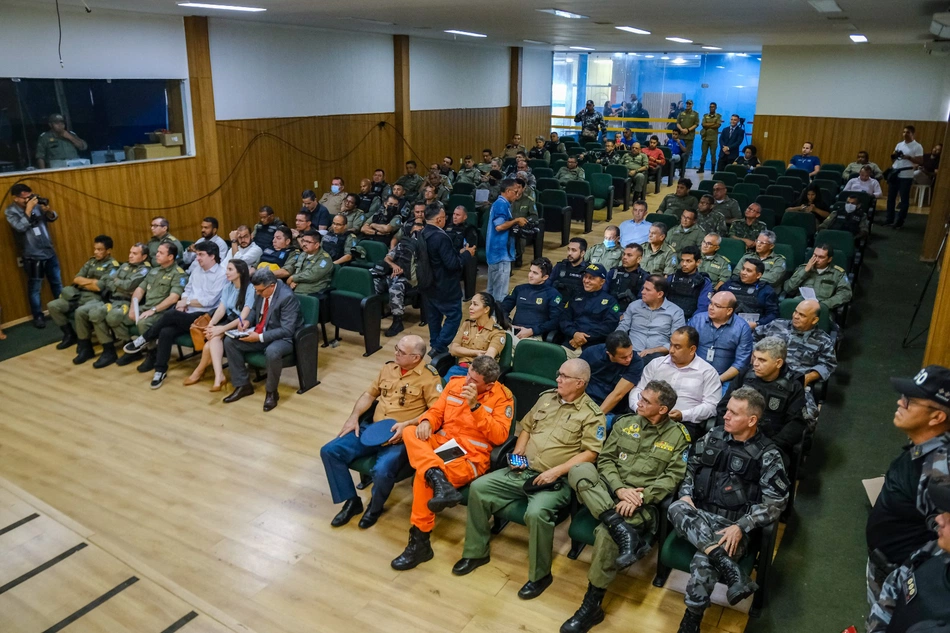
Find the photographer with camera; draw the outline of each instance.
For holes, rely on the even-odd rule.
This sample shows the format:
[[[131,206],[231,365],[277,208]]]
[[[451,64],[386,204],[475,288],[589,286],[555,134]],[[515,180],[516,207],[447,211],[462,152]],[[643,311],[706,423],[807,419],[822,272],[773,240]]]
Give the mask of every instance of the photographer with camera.
[[[52,244],[48,223],[58,220],[58,214],[49,207],[49,200],[35,195],[30,187],[19,182],[9,189],[14,201],[5,210],[6,219],[13,228],[24,269],[28,278],[28,296],[34,327],[41,329],[46,327],[41,300],[41,289],[44,276],[48,280],[54,299],[58,298],[62,290],[62,285],[59,260]]]
[[[924,152],[922,146],[914,140],[915,132],[915,126],[908,125],[903,128],[903,140],[895,146],[895,150],[891,157],[894,162],[889,170],[884,174],[888,184],[887,214],[884,226],[892,226],[896,229],[902,228],[908,212],[910,196],[910,191],[913,181],[915,166],[922,164]],[[895,215],[895,210],[898,194],[901,199],[899,212]]]
[[[511,265],[515,258],[514,237],[511,230],[514,226],[524,227],[529,221],[525,218],[512,218],[511,204],[522,195],[523,187],[513,179],[506,179],[500,183],[499,196],[493,204],[491,208],[486,239],[486,257],[488,265],[488,283],[487,292],[500,303],[508,294]]]

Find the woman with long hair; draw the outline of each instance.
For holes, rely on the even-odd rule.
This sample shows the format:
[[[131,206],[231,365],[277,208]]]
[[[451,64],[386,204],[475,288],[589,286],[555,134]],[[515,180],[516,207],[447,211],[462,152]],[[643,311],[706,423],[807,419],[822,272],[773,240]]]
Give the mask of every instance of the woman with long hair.
[[[507,333],[511,326],[507,315],[491,295],[486,292],[479,292],[474,295],[468,309],[470,317],[462,322],[455,338],[449,347],[449,352],[457,358],[458,363],[449,369],[445,376],[446,380],[454,376],[462,376],[467,375],[469,363],[477,356],[487,355],[497,360],[506,342]]]
[[[183,383],[187,386],[195,384],[201,380],[209,364],[213,366],[215,377],[214,383],[210,391],[215,392],[222,390],[226,381],[223,369],[224,348],[223,343],[224,333],[232,329],[243,328],[253,307],[255,296],[254,288],[250,281],[250,274],[247,262],[235,258],[228,261],[226,269],[226,277],[229,282],[222,291],[221,300],[204,332],[206,343],[202,351],[200,362],[192,374]]]
[[[799,212],[810,213],[817,217],[815,221],[827,219],[830,214],[830,210],[826,207],[822,190],[819,186],[812,183],[803,191],[797,205],[788,208],[785,212]]]

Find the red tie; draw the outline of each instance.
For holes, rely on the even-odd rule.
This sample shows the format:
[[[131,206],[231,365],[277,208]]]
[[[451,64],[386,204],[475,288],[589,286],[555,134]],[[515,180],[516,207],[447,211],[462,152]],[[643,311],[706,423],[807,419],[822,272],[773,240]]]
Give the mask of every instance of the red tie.
[[[260,319],[254,331],[259,334],[263,333],[269,308],[269,297],[265,298],[265,299],[263,308]]]

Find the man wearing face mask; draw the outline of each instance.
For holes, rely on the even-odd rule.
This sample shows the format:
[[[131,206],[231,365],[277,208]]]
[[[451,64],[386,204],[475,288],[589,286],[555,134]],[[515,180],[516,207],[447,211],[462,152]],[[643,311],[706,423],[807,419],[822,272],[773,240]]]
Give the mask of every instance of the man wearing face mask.
[[[342,177],[336,176],[331,181],[331,188],[330,192],[324,194],[319,201],[320,204],[327,208],[331,215],[335,215],[339,213],[344,199],[347,195],[344,189],[344,181]]]
[[[789,297],[800,293],[800,288],[804,287],[813,288],[820,303],[825,305],[831,310],[848,303],[852,297],[852,290],[845,270],[839,266],[833,265],[833,248],[828,244],[823,243],[816,246],[809,261],[799,266],[788,280],[784,283],[784,288]]]
[[[388,245],[392,236],[400,227],[402,223],[402,218],[399,212],[399,202],[393,196],[389,196],[384,206],[380,205],[368,218],[360,228],[360,233],[366,238]]]
[[[837,230],[845,230],[851,233],[859,240],[864,238],[868,235],[869,229],[867,215],[861,207],[857,196],[850,195],[844,205],[835,209],[824,222],[819,225],[818,230],[832,229]]]
[[[606,228],[604,234],[604,241],[589,248],[585,253],[584,260],[589,263],[600,264],[604,266],[607,271],[619,265],[623,255],[623,249],[619,243],[619,227],[611,225]]]

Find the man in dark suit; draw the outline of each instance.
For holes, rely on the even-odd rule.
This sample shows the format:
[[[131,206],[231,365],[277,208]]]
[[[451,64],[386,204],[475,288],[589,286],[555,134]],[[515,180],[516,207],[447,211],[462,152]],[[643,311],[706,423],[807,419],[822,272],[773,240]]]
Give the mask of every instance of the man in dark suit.
[[[284,356],[293,350],[295,333],[302,327],[303,321],[298,300],[291,289],[275,277],[274,272],[267,268],[254,273],[250,279],[257,295],[248,325],[252,331],[245,337],[238,339],[225,337],[224,345],[231,371],[231,377],[235,390],[223,400],[229,404],[254,393],[245,364],[245,354],[253,352],[264,352],[267,362],[266,395],[263,407],[265,412],[275,409],[279,398],[278,387]]]
[[[737,159],[740,154],[739,149],[744,139],[745,133],[744,129],[740,124],[740,120],[737,114],[733,114],[730,118],[730,126],[723,129],[720,135],[720,153],[718,159],[717,171],[722,171],[727,165],[731,164]]]

